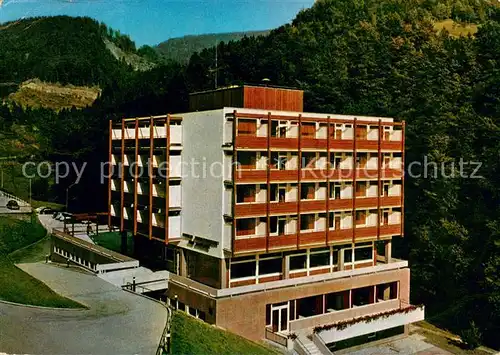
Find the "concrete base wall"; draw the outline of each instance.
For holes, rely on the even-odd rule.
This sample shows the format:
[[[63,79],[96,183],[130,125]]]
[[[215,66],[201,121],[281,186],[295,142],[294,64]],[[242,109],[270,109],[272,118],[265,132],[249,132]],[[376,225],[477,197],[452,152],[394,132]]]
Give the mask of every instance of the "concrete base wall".
[[[409,299],[409,269],[405,268],[374,274],[360,275],[349,278],[345,278],[322,282],[313,283],[243,294],[230,297],[216,298],[197,292],[190,288],[181,286],[170,282],[167,294],[170,299],[175,299],[175,295],[179,301],[206,313],[206,321],[231,331],[246,338],[257,341],[265,338],[266,316],[266,305],[279,303],[311,296],[331,293],[390,282],[399,281],[400,285],[400,299]],[[378,303],[373,306],[362,307],[365,313],[379,313],[378,307],[382,303]],[[369,312],[372,307],[374,312]]]

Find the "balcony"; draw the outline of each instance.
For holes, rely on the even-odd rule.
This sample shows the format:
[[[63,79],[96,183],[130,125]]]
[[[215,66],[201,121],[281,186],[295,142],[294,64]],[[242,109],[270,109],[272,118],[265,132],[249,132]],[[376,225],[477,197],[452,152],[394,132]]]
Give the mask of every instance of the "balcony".
[[[182,144],[182,125],[170,125],[170,134],[171,144],[178,145]],[[153,126],[153,134],[154,138],[166,138],[167,134],[167,127],[163,125],[164,126]],[[151,129],[148,125],[148,127],[138,127],[138,139],[149,139],[151,136]],[[136,139],[135,127],[126,127],[124,130],[124,139]],[[122,140],[122,128],[112,129],[112,140]]]
[[[398,309],[400,305],[400,301],[397,299],[375,303],[373,303],[368,305],[333,311],[326,313],[309,317],[296,319],[297,320],[290,321],[290,331],[297,331],[303,329],[309,329],[330,324],[335,324],[344,320],[356,318],[391,310]]]
[[[379,176],[381,180],[395,179],[397,180],[403,178],[403,170],[394,168],[380,169],[380,175],[377,169],[370,169],[363,168],[355,170],[349,169],[301,169],[300,174],[300,180],[309,182],[320,181],[325,181],[328,179],[332,181],[348,181],[354,179],[354,172],[356,172],[356,179],[365,179],[378,180]],[[267,182],[267,169],[237,169],[235,179],[239,183],[260,183]],[[279,170],[272,169],[270,172],[270,182],[297,182],[299,179],[299,171],[295,169]]]
[[[392,328],[424,320],[425,318],[425,310],[424,306],[414,306],[395,300],[398,304],[389,301],[361,307],[363,310],[356,308],[338,313],[346,313],[338,317],[330,317],[337,320],[332,324],[324,326],[316,326],[313,333],[322,340],[321,341],[327,344]],[[326,317],[318,321],[322,323],[330,319]],[[374,307],[382,304],[385,307]]]
[[[343,139],[337,139],[332,136],[329,140],[317,132],[316,137],[302,137],[300,144],[302,149],[326,150],[329,144],[330,149],[350,151],[354,150],[354,140],[350,136]],[[253,149],[266,150],[268,142],[267,136],[260,136],[245,134],[236,136],[236,149]],[[380,149],[383,151],[402,151],[402,130],[394,130],[385,135],[380,143]],[[292,150],[297,150],[299,145],[297,137],[271,137],[269,143],[270,147],[275,149]],[[379,146],[378,134],[374,135],[368,135],[362,138],[358,137],[356,140],[356,150],[366,150],[377,151]]]
[[[270,235],[268,239],[265,235],[252,235],[238,236],[234,241],[234,249],[233,251],[235,255],[249,253],[266,251],[266,246],[270,250],[276,251],[294,248],[301,248],[315,246],[323,246],[327,244],[343,242],[352,242],[354,236],[355,239],[374,240],[381,236],[392,236],[401,234],[401,224],[395,224],[381,225],[379,229],[375,226],[358,227],[354,230],[350,228],[331,230],[324,230],[302,231],[298,236],[298,240],[296,233],[278,235]]]
[[[267,215],[267,203],[252,202],[250,203],[237,203],[235,206],[235,218],[264,216]],[[298,213],[298,201],[278,202],[271,201],[269,205],[269,211],[270,215],[289,215]],[[301,213],[312,212],[327,212],[326,199],[305,199],[300,201],[300,209]],[[330,199],[328,205],[328,211],[349,210],[353,208],[353,199],[349,198],[344,198],[340,199]],[[378,197],[356,197],[355,204],[356,209],[373,209],[378,208]],[[401,196],[385,196],[380,198],[380,207],[401,207]]]

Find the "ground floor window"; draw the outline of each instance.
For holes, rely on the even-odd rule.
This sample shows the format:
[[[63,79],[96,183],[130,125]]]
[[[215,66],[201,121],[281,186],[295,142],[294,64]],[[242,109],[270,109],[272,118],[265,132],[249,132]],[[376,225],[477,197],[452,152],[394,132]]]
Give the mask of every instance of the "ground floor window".
[[[368,287],[358,288],[352,290],[352,305],[355,306],[362,306],[374,303],[374,298],[373,300],[374,293],[374,289],[373,285]]]

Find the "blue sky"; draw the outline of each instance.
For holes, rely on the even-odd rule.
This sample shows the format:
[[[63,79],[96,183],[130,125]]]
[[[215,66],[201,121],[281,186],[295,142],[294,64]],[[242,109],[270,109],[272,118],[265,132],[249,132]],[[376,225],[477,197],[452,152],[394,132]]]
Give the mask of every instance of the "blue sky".
[[[189,34],[217,33],[239,31],[259,30],[275,28],[292,20],[300,9],[310,7],[315,0],[183,0],[179,1],[165,0],[0,0],[3,5],[0,9],[0,23],[26,17],[55,15],[88,16],[96,19],[130,36],[139,46],[145,44],[153,45],[173,37],[178,37]]]

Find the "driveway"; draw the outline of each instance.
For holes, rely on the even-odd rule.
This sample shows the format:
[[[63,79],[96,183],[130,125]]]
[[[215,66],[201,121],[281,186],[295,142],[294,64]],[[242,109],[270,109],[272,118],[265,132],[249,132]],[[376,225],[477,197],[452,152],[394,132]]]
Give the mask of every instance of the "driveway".
[[[351,352],[350,355],[453,355],[453,354],[426,342],[424,336],[417,334],[412,334],[405,338],[376,346],[366,348]]]
[[[53,310],[18,306],[0,303],[0,352],[39,354],[104,354],[155,354],[167,319],[166,309],[156,302],[124,291],[93,275],[48,264],[35,263],[19,265],[23,270],[44,282],[58,293],[88,306],[89,310]]]

